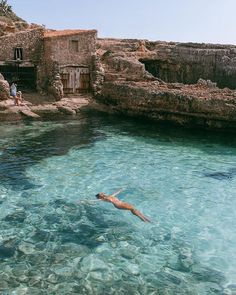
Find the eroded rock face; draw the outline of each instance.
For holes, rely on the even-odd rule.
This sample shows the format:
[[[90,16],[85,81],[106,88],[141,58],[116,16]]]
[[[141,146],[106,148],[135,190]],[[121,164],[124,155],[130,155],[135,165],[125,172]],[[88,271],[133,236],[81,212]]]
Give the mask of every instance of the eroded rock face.
[[[231,89],[236,89],[236,82],[235,78],[236,72],[236,46],[232,45],[185,43],[157,41],[155,42],[146,40],[128,39],[99,39],[97,51],[106,70],[105,81],[111,81],[110,76],[115,73],[117,77],[122,77],[130,81],[137,81],[146,80],[146,73],[149,73],[149,78],[153,76],[168,83],[196,84],[200,78],[206,80],[210,80],[214,83],[216,82],[219,88],[223,88],[227,87]]]
[[[104,81],[105,73],[104,69],[101,63],[98,55],[96,54],[92,56],[93,61],[92,62],[93,68],[92,66],[91,81],[92,89],[95,94],[97,94],[100,92]]]
[[[63,85],[59,74],[56,74],[52,82],[50,87],[49,88],[49,93],[51,93],[54,97],[57,101],[58,100],[62,99],[64,94],[63,91]]]
[[[170,84],[157,82],[126,82],[118,81],[116,82],[105,82],[101,94],[96,96],[96,100],[101,103],[104,109],[121,113],[133,116],[140,116],[159,121],[167,121],[174,122],[181,125],[198,125],[206,127],[229,127],[236,128],[236,91],[228,89],[222,90],[214,86],[203,85],[199,84],[195,85],[186,85],[178,83],[174,83]]]
[[[0,36],[6,35],[10,33],[13,33],[24,30],[29,28],[30,26],[26,21],[16,15],[12,10],[12,9],[10,5],[8,5],[7,1],[1,1],[0,6]]]
[[[170,121],[183,125],[196,125],[214,127],[231,127],[236,128],[236,86],[236,46],[230,45],[223,45],[169,42],[152,42],[147,40],[105,39],[99,39],[97,51],[105,71],[104,82],[100,92],[96,94],[96,100],[100,103],[99,107],[105,110],[118,112],[129,115],[147,117],[155,120]]]
[[[4,100],[10,99],[10,89],[9,84],[4,78],[2,74],[0,72],[0,99],[1,101]]]

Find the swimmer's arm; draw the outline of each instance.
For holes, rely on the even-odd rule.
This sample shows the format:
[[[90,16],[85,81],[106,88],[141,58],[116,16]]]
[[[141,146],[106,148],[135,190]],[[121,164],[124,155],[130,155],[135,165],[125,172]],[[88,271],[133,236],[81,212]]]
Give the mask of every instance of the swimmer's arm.
[[[121,193],[124,189],[120,189],[120,190],[112,194],[111,196],[114,197]]]

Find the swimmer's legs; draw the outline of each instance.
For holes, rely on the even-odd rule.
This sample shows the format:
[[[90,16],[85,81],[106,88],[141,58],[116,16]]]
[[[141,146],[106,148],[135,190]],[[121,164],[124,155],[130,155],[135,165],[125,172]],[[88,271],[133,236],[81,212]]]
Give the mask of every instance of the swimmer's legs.
[[[150,222],[150,220],[146,217],[139,211],[134,208],[131,210],[130,210],[132,214],[133,214],[139,217],[142,221],[146,222]]]

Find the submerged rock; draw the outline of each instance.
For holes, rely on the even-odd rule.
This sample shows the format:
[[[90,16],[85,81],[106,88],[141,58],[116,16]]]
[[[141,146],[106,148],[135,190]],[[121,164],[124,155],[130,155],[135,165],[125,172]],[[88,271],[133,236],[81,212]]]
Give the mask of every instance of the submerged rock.
[[[227,295],[223,292],[223,288],[219,285],[215,283],[207,282],[203,282],[205,283],[200,283],[196,285],[193,286],[195,286],[196,294],[207,295]],[[232,295],[234,294],[229,294]]]
[[[210,268],[206,266],[196,265],[195,264],[192,268],[192,273],[195,279],[200,280],[198,281],[214,282],[212,283],[223,284],[221,283],[225,281],[225,276],[220,271]]]
[[[5,281],[0,281],[0,291],[4,291],[4,290],[8,289],[8,283]],[[2,294],[4,294],[3,292]]]
[[[191,268],[194,263],[192,252],[190,248],[184,247],[185,248],[181,248],[180,251],[178,258],[180,269],[186,271],[190,271]]]
[[[18,248],[20,252],[25,253],[23,254],[28,255],[33,253],[37,250],[35,250],[35,246],[34,245],[30,243],[22,242],[19,246]]]
[[[16,211],[12,213],[7,215],[3,220],[5,221],[12,222],[16,222],[23,223],[27,216],[25,210],[23,209],[17,209]]]
[[[224,290],[224,293],[222,294],[227,295],[232,295],[236,294],[236,284],[229,284],[229,286],[228,284]]]
[[[32,235],[32,238],[37,241],[42,241],[47,242],[49,240],[49,236],[51,240],[51,236],[49,231],[43,230],[37,228],[37,230],[36,228]]]
[[[28,272],[28,267],[26,263],[22,263],[15,265],[13,269],[12,268],[12,272],[15,277],[26,276],[27,276],[29,271]]]
[[[0,258],[4,258],[2,259],[8,258],[14,256],[15,252],[16,248],[15,250],[15,247],[9,246],[9,247],[4,245],[0,245]]]
[[[206,177],[208,177],[219,180],[231,180],[233,178],[233,174],[230,172],[222,172],[218,171],[220,172],[216,172],[204,173],[205,178]]]
[[[103,271],[108,269],[108,266],[100,259],[95,256],[96,255],[91,254],[87,256],[82,260],[81,267],[81,271],[85,272],[85,273],[93,271]]]

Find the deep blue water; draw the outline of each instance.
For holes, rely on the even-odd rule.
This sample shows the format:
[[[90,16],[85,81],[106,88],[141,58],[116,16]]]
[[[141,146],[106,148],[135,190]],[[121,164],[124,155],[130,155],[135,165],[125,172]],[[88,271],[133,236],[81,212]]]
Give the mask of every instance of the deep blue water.
[[[82,115],[75,120],[44,122],[0,124],[0,135],[0,294],[164,294],[236,294],[236,234],[235,229],[236,207],[235,189],[236,185],[236,140],[233,135],[206,131],[186,130],[174,127],[160,126],[153,123],[108,116],[92,113]],[[108,194],[117,191],[120,187],[124,189],[119,198],[130,203],[151,219],[152,223],[145,223],[128,212],[115,209],[110,203],[94,202],[96,193],[102,191]]]

